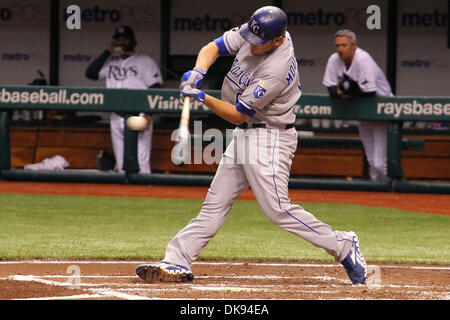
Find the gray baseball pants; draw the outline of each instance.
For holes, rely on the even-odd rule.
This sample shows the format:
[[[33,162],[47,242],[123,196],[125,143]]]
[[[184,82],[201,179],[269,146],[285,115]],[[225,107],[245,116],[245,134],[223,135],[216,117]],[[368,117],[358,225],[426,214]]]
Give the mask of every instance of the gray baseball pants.
[[[291,203],[288,194],[288,184],[292,160],[297,147],[297,133],[295,128],[285,130],[260,128],[247,130],[236,128],[233,132],[233,138],[222,157],[221,161],[198,216],[190,221],[186,227],[179,231],[169,243],[166,249],[164,261],[191,268],[193,262],[208,243],[218,231],[225,221],[232,207],[233,203],[239,195],[250,187],[267,218],[274,224],[324,250],[335,258],[335,261],[342,261],[350,251],[352,244],[352,239],[348,232],[334,231],[326,224],[320,221],[300,206]]]

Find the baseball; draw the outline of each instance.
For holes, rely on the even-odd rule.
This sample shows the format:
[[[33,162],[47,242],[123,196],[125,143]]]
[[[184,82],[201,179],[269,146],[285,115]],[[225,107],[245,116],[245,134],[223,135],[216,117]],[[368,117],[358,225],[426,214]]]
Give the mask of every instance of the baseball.
[[[147,121],[144,117],[140,116],[131,116],[127,119],[126,123],[129,129],[134,130],[140,131],[144,130],[147,125]]]

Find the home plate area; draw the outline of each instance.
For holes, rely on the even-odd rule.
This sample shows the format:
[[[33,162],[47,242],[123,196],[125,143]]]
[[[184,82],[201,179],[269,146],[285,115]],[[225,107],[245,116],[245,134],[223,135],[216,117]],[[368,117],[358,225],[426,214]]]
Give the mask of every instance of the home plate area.
[[[136,277],[135,268],[139,265],[156,261],[55,261],[32,260],[28,261],[0,261],[0,299],[5,300],[168,300],[212,299],[263,300],[379,299],[408,300],[450,300],[450,266],[393,264],[383,264],[369,265],[368,279],[365,285],[353,285],[349,280],[343,267],[336,263],[261,262],[253,261],[196,261],[192,269],[196,278],[190,283],[147,283]]]

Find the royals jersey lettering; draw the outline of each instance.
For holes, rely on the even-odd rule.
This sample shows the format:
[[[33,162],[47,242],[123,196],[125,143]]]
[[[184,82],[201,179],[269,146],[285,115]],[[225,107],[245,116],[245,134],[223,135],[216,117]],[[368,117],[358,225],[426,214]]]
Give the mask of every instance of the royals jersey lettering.
[[[295,115],[293,111],[293,107],[301,96],[301,89],[297,64],[290,34],[286,32],[285,42],[276,50],[263,56],[255,56],[250,53],[250,44],[243,39],[236,28],[224,33],[222,37],[215,40],[221,55],[237,55],[230,70],[225,77],[221,91],[222,99],[237,106],[238,110],[251,116],[249,123],[264,123],[270,126],[282,127],[295,121]]]

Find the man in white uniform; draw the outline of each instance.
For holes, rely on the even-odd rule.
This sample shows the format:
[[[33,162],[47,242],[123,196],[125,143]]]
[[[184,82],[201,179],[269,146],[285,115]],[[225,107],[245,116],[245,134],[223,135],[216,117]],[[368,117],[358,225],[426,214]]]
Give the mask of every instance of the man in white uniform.
[[[286,30],[288,17],[280,8],[269,6],[256,10],[249,22],[227,32],[202,48],[198,55],[195,68],[185,73],[181,81],[181,94],[202,102],[219,116],[238,126],[233,132],[233,137],[223,156],[200,212],[187,226],[176,234],[167,247],[162,263],[139,265],[136,270],[138,276],[145,281],[192,281],[194,276],[191,270],[192,263],[224,223],[233,204],[240,194],[250,187],[267,218],[273,223],[323,249],[343,264],[353,283],[364,283],[366,276],[366,265],[360,252],[358,238],[354,232],[335,231],[298,205],[291,204],[288,194],[288,185],[291,165],[297,146],[297,133],[293,124],[295,120],[294,107],[301,94],[298,68],[291,36]],[[198,89],[210,66],[222,55],[235,55],[235,60],[223,82],[221,100],[213,97]]]
[[[85,74],[87,78],[93,80],[106,79],[106,88],[138,89],[157,88],[162,87],[163,81],[162,76],[159,68],[153,59],[148,55],[135,53],[134,49],[137,43],[132,28],[128,26],[121,26],[116,29],[113,36],[113,40],[108,43],[104,52],[88,66]],[[110,125],[112,144],[118,171],[123,173],[124,155],[124,135],[126,116],[126,112],[115,112],[111,114]],[[147,120],[148,124],[145,129],[139,132],[137,154],[140,173],[151,173],[150,163],[151,145],[153,125],[151,116],[148,114],[141,113]]]
[[[392,96],[391,88],[387,80],[382,71],[370,55],[365,51],[357,47],[356,35],[350,30],[344,29],[335,33],[335,44],[336,52],[332,54],[328,60],[323,80],[323,84],[327,87],[331,97],[347,99],[355,97]],[[387,174],[387,123],[384,121],[358,121],[358,127],[360,136],[369,165],[369,172],[371,180],[383,182],[391,180]]]

